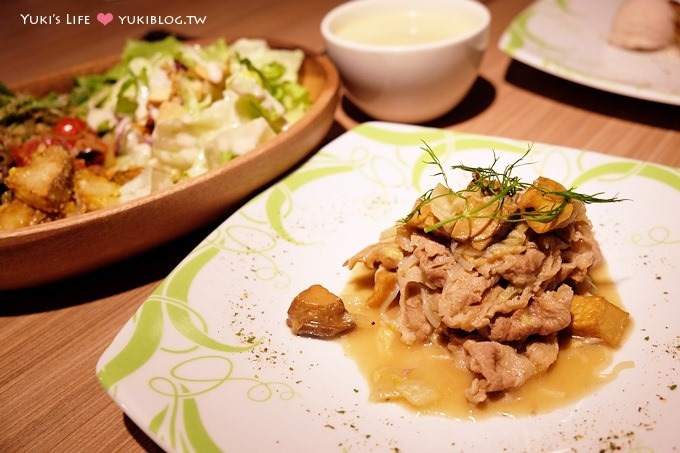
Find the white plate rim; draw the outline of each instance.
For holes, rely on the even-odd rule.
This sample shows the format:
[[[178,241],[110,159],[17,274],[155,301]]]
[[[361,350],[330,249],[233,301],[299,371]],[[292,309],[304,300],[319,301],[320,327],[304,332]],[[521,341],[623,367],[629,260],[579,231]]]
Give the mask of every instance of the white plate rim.
[[[639,99],[673,105],[680,105],[680,85],[676,85],[673,89],[663,89],[639,83],[633,80],[625,80],[625,74],[619,80],[608,74],[590,74],[572,62],[570,54],[563,54],[559,60],[546,49],[551,46],[564,46],[567,31],[553,28],[557,33],[551,36],[530,32],[529,26],[538,22],[552,21],[559,22],[570,15],[570,9],[575,8],[581,12],[594,5],[586,0],[538,0],[517,15],[503,33],[498,43],[498,48],[514,59],[551,75],[586,86],[608,92]],[[604,32],[595,39],[588,34],[575,33],[571,38],[584,41],[585,45],[602,48],[610,52],[616,53],[621,62],[646,62],[651,63],[654,59],[663,58],[671,53],[677,67],[676,74],[680,71],[680,49],[668,49],[646,53],[616,49],[605,41]],[[574,26],[584,30],[594,21],[600,21],[605,24],[609,24],[612,18],[580,16],[574,14],[571,18]],[[604,5],[611,15],[613,8],[622,0],[599,0],[598,5]]]
[[[645,350],[657,368],[621,374],[614,383],[579,403],[550,413],[516,420],[500,417],[475,423],[427,416],[416,416],[397,407],[366,403],[366,384],[336,343],[306,343],[304,355],[298,339],[286,337],[288,360],[275,341],[258,344],[259,357],[233,362],[251,364],[261,375],[255,387],[268,389],[278,396],[267,400],[276,413],[290,399],[297,401],[289,417],[304,416],[304,423],[318,422],[319,433],[306,440],[291,436],[285,413],[278,413],[280,426],[271,427],[265,436],[256,440],[271,449],[320,445],[341,449],[398,449],[409,452],[413,447],[405,437],[428,435],[428,451],[442,451],[453,445],[457,449],[490,448],[502,440],[508,451],[522,451],[540,439],[542,451],[559,451],[572,446],[593,447],[593,443],[662,450],[678,444],[668,420],[680,414],[679,391],[671,391],[674,378],[665,367],[679,357],[680,341],[667,327],[678,324],[680,314],[670,310],[672,296],[680,290],[672,275],[676,271],[680,232],[674,218],[660,222],[641,214],[630,227],[618,224],[613,227],[646,259],[634,272],[655,277],[654,309],[662,312],[666,330],[652,331],[644,312],[634,309],[636,330],[616,356],[623,360],[634,350]],[[216,341],[200,329],[199,319],[212,324],[215,311],[201,317],[200,300],[221,289],[220,280],[244,260],[228,258],[237,252],[248,260],[268,258],[271,234],[259,235],[268,228],[258,215],[269,212],[264,206],[274,200],[278,210],[291,208],[284,192],[293,186],[282,181],[258,196],[214,231],[167,278],[142,305],[101,356],[96,367],[101,384],[137,425],[167,451],[200,451],[211,446],[221,449],[249,447],[256,439],[245,415],[229,421],[237,430],[215,431],[210,415],[215,404],[202,405],[202,418],[195,400],[201,392],[192,393],[188,399],[168,391],[162,396],[185,402],[177,411],[199,418],[199,430],[186,425],[173,431],[166,427],[169,407],[155,409],[151,418],[148,405],[158,403],[161,382],[168,384],[172,380],[166,375],[159,377],[154,360],[166,361],[168,356]],[[530,145],[534,156],[541,156],[540,167],[574,182],[598,181],[608,187],[625,187],[620,181],[635,181],[637,189],[642,184],[677,195],[680,190],[680,171],[664,166],[551,145],[389,123],[371,122],[358,126],[327,145],[287,180],[302,187],[314,172],[320,181],[341,173],[371,179],[378,165],[411,167],[406,156],[420,145],[418,139],[454,150],[459,146],[467,157],[481,148],[493,148],[499,155],[517,156]],[[189,329],[175,336],[145,359],[148,344],[134,339],[135,335],[153,336],[158,326],[152,319],[161,307],[178,307],[190,299],[200,305],[175,315],[183,319],[173,329]],[[255,237],[263,240],[263,244],[240,244],[246,248],[237,251],[224,245],[226,230],[236,231],[249,221],[261,228]],[[172,376],[189,387],[203,381],[207,387],[219,379],[201,374],[210,373],[224,365],[224,356],[202,355],[207,371],[189,379],[179,373]],[[603,412],[594,402],[596,397],[617,407],[606,421],[620,424],[621,430],[592,424]],[[307,270],[306,280],[340,281],[347,276],[338,269],[330,270]],[[327,396],[328,386],[317,378],[328,375],[349,379],[348,388],[337,388],[338,395]],[[617,283],[631,290],[630,273],[616,266],[611,271]],[[278,371],[288,366],[293,376],[267,382],[264,377],[269,367]],[[245,290],[227,313],[248,310],[242,303],[258,296]],[[475,434],[479,427],[491,429],[498,437],[465,437],[461,430]],[[276,226],[278,232],[305,232],[305,225]],[[327,360],[341,362],[329,375],[318,365]],[[621,246],[622,238],[605,238],[606,251]],[[398,178],[388,178],[379,183],[400,191]],[[220,329],[236,329],[235,325],[217,322],[218,331],[211,334],[223,339]],[[275,287],[281,274],[273,273],[262,279]],[[181,362],[188,372],[196,373],[194,358]],[[286,327],[272,326],[267,332],[285,336]],[[622,393],[635,407],[625,415]],[[333,405],[317,407],[320,393]],[[643,371],[646,377],[655,374],[656,381],[638,382]],[[248,414],[250,410],[243,405],[230,413]],[[353,159],[368,157],[371,165],[360,165]],[[288,301],[278,305],[283,322]],[[284,293],[293,295],[300,288],[289,286]],[[632,383],[640,387],[626,392],[624,386]],[[136,371],[123,375],[135,360]],[[263,251],[254,258],[250,246]],[[399,200],[379,199],[388,206]],[[555,427],[549,432],[539,432],[547,426]],[[130,360],[121,366],[120,355]],[[150,320],[149,329],[138,328]],[[386,433],[372,430],[381,425]],[[168,327],[168,311],[162,315]],[[249,350],[254,343],[241,343]],[[372,220],[383,224],[386,218]],[[371,426],[370,433],[360,426]],[[653,252],[659,262],[649,258]],[[381,208],[375,202],[370,209]],[[412,186],[404,193],[413,193]]]

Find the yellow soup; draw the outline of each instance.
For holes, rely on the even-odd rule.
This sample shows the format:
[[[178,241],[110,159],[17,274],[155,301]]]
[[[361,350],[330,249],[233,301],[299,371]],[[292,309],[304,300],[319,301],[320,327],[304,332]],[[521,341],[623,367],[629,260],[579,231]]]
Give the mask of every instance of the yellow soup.
[[[408,45],[421,44],[444,40],[466,33],[474,29],[477,24],[459,17],[420,12],[387,12],[379,15],[369,15],[357,18],[350,22],[343,25],[336,30],[336,36],[359,43],[373,45]]]

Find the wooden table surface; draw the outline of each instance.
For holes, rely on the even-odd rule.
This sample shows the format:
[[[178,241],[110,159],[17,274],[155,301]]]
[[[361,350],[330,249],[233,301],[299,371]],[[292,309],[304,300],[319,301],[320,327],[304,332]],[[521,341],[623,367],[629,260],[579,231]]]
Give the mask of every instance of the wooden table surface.
[[[93,272],[43,287],[0,293],[0,451],[88,451],[158,451],[158,447],[138,429],[100,387],[95,376],[95,363],[115,335],[154,288],[216,225],[212,225],[147,253]],[[135,0],[83,1],[55,0],[41,4],[27,0],[0,2],[0,79],[7,85],[104,55],[118,54],[126,38],[137,38],[159,28],[186,36],[258,36],[285,39],[322,53],[323,45],[319,29],[320,20],[339,0],[302,0],[290,3],[276,0],[223,1]],[[429,125],[465,131],[556,144],[652,161],[676,167],[680,166],[680,108],[620,96],[584,87],[543,73],[513,61],[496,48],[501,34],[515,15],[531,2],[527,0],[486,0],[492,13],[491,40],[481,68],[481,74],[471,93],[459,107]],[[193,16],[206,19],[201,25],[122,25],[116,21],[104,27],[95,20],[98,11],[131,16]],[[346,102],[341,102],[328,141],[367,118]],[[67,24],[66,16],[89,16],[90,24]],[[40,16],[53,23],[31,25]]]

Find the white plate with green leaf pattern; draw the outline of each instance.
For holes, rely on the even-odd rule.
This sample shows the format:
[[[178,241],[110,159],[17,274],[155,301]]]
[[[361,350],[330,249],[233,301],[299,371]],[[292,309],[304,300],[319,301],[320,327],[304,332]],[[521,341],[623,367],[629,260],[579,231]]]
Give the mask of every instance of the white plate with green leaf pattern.
[[[623,0],[539,0],[520,13],[507,28],[499,42],[499,48],[516,60],[545,72],[573,82],[622,95],[680,106],[680,47],[674,46],[658,51],[644,52],[621,49],[608,43],[607,39],[615,13]]]
[[[680,448],[676,425],[680,415],[680,343],[679,276],[680,258],[680,171],[663,166],[562,147],[420,127],[370,121],[351,130],[324,147],[300,168],[253,199],[209,235],[160,285],[123,328],[97,362],[98,380],[129,417],[163,448],[171,452],[246,451],[386,451],[399,452],[482,451],[590,451],[616,449],[660,452]],[[407,213],[417,197],[439,180],[422,147],[426,142],[446,165],[488,166],[496,153],[500,164],[514,162],[532,145],[527,161],[535,163],[516,167],[516,174],[529,181],[542,174],[587,193],[607,193],[631,200],[620,203],[589,206],[588,210],[617,288],[634,321],[633,331],[614,357],[613,367],[622,365],[615,380],[578,402],[542,415],[515,418],[498,416],[479,421],[418,414],[396,405],[369,402],[367,384],[352,359],[345,356],[341,343],[295,337],[286,325],[287,309],[296,294],[316,282],[341,295],[349,274],[342,262]],[[469,182],[448,178],[453,188]]]

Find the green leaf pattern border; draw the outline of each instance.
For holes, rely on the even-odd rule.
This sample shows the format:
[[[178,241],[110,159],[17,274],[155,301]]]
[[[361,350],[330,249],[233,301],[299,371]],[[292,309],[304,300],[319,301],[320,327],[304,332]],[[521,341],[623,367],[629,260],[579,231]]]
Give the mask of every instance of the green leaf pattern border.
[[[536,9],[541,5],[533,4],[521,12],[512,22],[509,26],[506,32],[506,40],[502,46],[502,50],[512,57],[516,56],[518,51],[525,47],[528,41],[542,50],[558,53],[567,51],[551,45],[539,36],[531,32],[529,28],[529,23],[536,13]],[[556,13],[561,14],[570,14],[569,0],[554,0],[549,4],[554,4]],[[544,67],[548,67],[550,60],[546,60]]]
[[[617,91],[622,90],[633,96],[638,93],[645,99],[650,96],[654,100],[658,100],[665,93],[657,94],[653,81],[639,81],[634,83],[624,82],[613,76],[596,74],[563,63],[575,57],[573,49],[563,47],[550,43],[531,31],[531,24],[539,9],[542,17],[554,17],[560,21],[560,26],[566,29],[574,29],[574,24],[570,23],[570,19],[577,18],[578,13],[573,6],[571,0],[542,0],[536,2],[528,7],[515,17],[502,36],[498,47],[511,57],[529,64],[548,73],[590,86],[608,91]],[[673,89],[666,93],[676,97],[679,90]],[[573,34],[578,34],[580,30],[576,29]]]
[[[203,424],[196,397],[230,382],[247,381],[248,398],[254,402],[265,402],[277,395],[286,400],[295,398],[296,392],[289,384],[282,382],[267,382],[237,376],[230,355],[252,352],[260,340],[251,338],[238,345],[225,344],[211,337],[206,320],[189,305],[189,290],[196,275],[221,252],[256,255],[266,264],[255,270],[256,278],[271,281],[273,285],[284,286],[290,284],[290,279],[268,254],[280,240],[305,247],[305,242],[286,229],[286,218],[295,208],[294,194],[300,187],[332,175],[347,172],[357,172],[387,192],[398,186],[406,186],[423,193],[422,180],[427,177],[428,157],[422,148],[417,159],[405,155],[426,143],[436,152],[442,162],[449,162],[455,152],[474,150],[491,150],[513,153],[519,156],[532,146],[531,156],[537,174],[542,174],[544,168],[558,161],[564,171],[563,180],[577,186],[591,180],[621,180],[637,176],[651,179],[680,192],[680,171],[668,167],[620,158],[594,166],[585,163],[587,152],[546,145],[525,144],[514,140],[421,127],[393,128],[378,122],[361,124],[349,133],[361,138],[361,142],[346,157],[322,149],[301,168],[256,197],[238,212],[246,224],[226,223],[208,236],[155,290],[130,320],[132,331],[122,348],[106,363],[98,364],[97,376],[101,384],[115,399],[117,384],[145,366],[155,354],[170,354],[176,356],[176,363],[164,376],[156,375],[148,380],[149,390],[167,397],[167,404],[159,409],[145,428],[178,451],[222,451]],[[673,238],[668,227],[655,224],[647,232],[634,235],[630,240],[635,246],[648,247],[680,243],[680,238]],[[394,146],[396,158],[387,166],[369,151],[372,142]],[[170,327],[186,340],[187,346],[182,348],[163,346],[163,330]],[[238,231],[243,228],[260,236],[257,246],[240,239]],[[221,370],[213,376],[196,378],[189,370],[197,366],[202,369]],[[264,199],[264,212],[258,217],[249,213],[247,207]]]
[[[518,53],[522,51],[529,43],[541,51],[533,57],[543,58],[537,64],[546,71],[562,75],[586,82],[607,82],[591,74],[568,67],[561,63],[567,57],[569,50],[552,45],[531,31],[529,25],[536,13],[536,9],[540,7],[546,10],[545,14],[549,14],[562,16],[574,14],[569,0],[552,0],[538,4],[534,4],[522,11],[509,26],[501,49],[513,58],[518,57]]]

